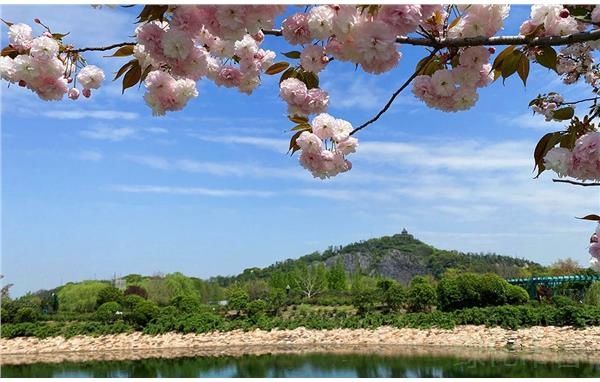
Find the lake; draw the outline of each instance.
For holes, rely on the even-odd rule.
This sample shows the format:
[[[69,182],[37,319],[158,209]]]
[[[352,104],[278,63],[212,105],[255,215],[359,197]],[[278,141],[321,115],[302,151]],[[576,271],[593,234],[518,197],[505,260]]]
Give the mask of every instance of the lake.
[[[513,352],[502,350],[445,348],[400,348],[359,346],[332,349],[332,351],[312,351],[308,349],[243,349],[236,351],[228,349],[217,352],[186,349],[167,351],[144,351],[104,354],[101,360],[86,360],[86,358],[98,358],[98,354],[66,353],[62,355],[54,354],[35,359],[21,357],[21,361],[28,364],[13,365],[3,364],[1,371],[1,377],[223,377],[432,377],[600,377],[600,358],[597,353],[578,355],[570,351],[539,353]],[[129,358],[125,360],[110,359],[115,357]],[[10,357],[3,362],[12,363]]]

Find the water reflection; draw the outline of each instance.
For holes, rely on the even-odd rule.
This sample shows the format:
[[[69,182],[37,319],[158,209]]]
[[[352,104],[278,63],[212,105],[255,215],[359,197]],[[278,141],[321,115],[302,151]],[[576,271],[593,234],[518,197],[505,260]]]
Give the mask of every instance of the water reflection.
[[[125,353],[111,353],[103,360],[85,361],[69,360],[69,357],[82,357],[80,353],[63,354],[59,362],[36,362],[18,365],[8,365],[12,359],[3,360],[2,377],[94,377],[98,378],[117,377],[282,377],[421,377],[600,377],[600,361],[596,361],[598,354],[588,353],[578,355],[572,352],[554,353],[520,353],[474,349],[386,347],[351,347],[329,348],[326,352],[314,346],[308,349],[290,347],[282,349],[233,348],[221,349],[176,349],[160,354],[149,352],[129,352],[130,360],[114,360],[109,357],[126,357]]]

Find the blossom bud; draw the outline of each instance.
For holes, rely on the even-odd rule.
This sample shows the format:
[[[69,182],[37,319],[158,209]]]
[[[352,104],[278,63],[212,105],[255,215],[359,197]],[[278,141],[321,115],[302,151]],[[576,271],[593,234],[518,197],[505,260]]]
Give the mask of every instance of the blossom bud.
[[[598,237],[595,232],[594,235],[593,233],[590,239],[590,243],[597,243],[599,241]]]
[[[79,94],[80,94],[79,90],[76,88],[71,88],[68,92],[68,98],[75,100],[79,98]]]
[[[39,18],[35,18],[34,21],[35,23],[40,24],[41,24],[41,20]]]
[[[68,77],[67,79],[67,83],[70,83],[68,84],[72,83],[73,79],[72,77]]]
[[[87,88],[84,88],[82,92],[82,95],[87,98],[89,98],[91,95],[91,90]]]
[[[28,84],[23,80],[20,80],[18,83],[19,86],[24,87]]]
[[[559,14],[560,17],[563,18],[567,18],[571,15],[570,14],[569,10],[565,8],[566,9],[561,10]]]
[[[496,50],[495,49],[494,47],[490,47],[489,46],[488,51],[490,54],[494,54]]]
[[[53,37],[51,33],[46,31],[46,33],[45,31],[42,35],[46,37],[53,38]]]

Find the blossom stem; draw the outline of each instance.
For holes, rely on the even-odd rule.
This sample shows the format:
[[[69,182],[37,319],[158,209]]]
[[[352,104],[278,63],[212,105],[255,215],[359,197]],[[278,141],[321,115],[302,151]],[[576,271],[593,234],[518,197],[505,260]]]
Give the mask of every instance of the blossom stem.
[[[592,183],[578,182],[569,180],[559,179],[552,179],[553,182],[561,183],[565,183],[582,186],[600,186],[600,183]]]
[[[398,95],[418,76],[422,69],[435,55],[439,49],[435,48],[421,65],[417,67],[415,71],[402,85],[399,89],[395,91],[383,108],[372,118],[366,122],[359,126],[354,129],[350,134],[351,136],[365,127],[373,123],[379,119],[390,107]]]

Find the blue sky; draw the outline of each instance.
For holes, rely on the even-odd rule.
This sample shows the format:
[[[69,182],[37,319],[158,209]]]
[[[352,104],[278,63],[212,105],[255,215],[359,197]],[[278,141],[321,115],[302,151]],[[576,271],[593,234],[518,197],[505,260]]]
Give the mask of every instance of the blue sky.
[[[330,180],[314,179],[296,163],[298,158],[285,155],[291,127],[277,93],[277,78],[267,77],[252,97],[201,80],[198,95],[184,111],[156,118],[143,103],[143,90],[131,89],[122,97],[118,83],[109,82],[89,100],[45,102],[26,90],[2,84],[2,271],[16,295],[69,281],[110,277],[114,274],[179,272],[203,278],[219,274],[234,274],[250,266],[264,266],[283,259],[355,241],[399,232],[405,227],[418,238],[439,248],[497,253],[526,258],[546,264],[568,256],[587,266],[587,244],[593,225],[573,218],[597,211],[600,195],[597,190],[552,183],[550,173],[533,181],[531,151],[542,134],[559,128],[528,112],[527,102],[541,91],[560,90],[568,100],[581,96],[586,88],[577,84],[566,88],[545,69],[534,66],[526,89],[516,77],[481,90],[479,104],[468,112],[445,113],[426,108],[407,91],[381,120],[359,134],[360,150],[353,157],[354,170]],[[334,60],[322,76],[322,87],[331,94],[330,113],[357,125],[373,116],[412,70],[425,51],[406,46],[398,69],[380,76],[367,75]],[[2,19],[30,23],[36,16],[57,32],[71,32],[70,41],[82,47],[130,40],[135,9],[95,9],[83,6],[1,6]],[[88,62],[102,66],[109,76],[126,61],[89,53]],[[529,7],[514,6],[504,34],[515,34]],[[267,37],[264,46],[279,53],[292,49],[276,37]],[[2,28],[2,44],[6,45],[6,28]]]

